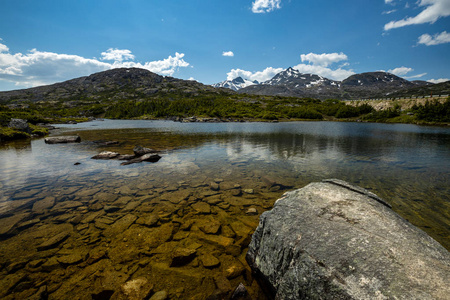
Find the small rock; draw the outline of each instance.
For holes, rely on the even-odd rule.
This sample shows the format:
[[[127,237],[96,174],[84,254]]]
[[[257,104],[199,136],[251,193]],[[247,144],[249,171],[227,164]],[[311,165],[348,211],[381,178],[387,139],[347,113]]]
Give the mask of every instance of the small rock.
[[[58,235],[52,237],[45,241],[40,245],[37,248],[38,251],[50,249],[55,247],[58,245],[67,238],[70,234],[69,232],[63,232],[59,234],[56,234]]]
[[[165,300],[169,297],[168,296],[167,292],[163,290],[163,291],[156,292],[149,300]]]
[[[255,208],[249,208],[246,213],[248,215],[257,215],[258,213],[257,209]]]
[[[210,254],[206,254],[199,257],[199,258],[205,268],[211,268],[211,269],[219,266],[220,265],[220,261],[214,256]]]
[[[11,120],[8,125],[8,127],[16,129],[24,132],[31,133],[31,130],[28,123],[27,124],[27,120],[19,119],[11,119]]]
[[[76,162],[76,163],[73,164],[75,165],[80,165],[81,163],[80,162]]]
[[[218,191],[220,188],[219,184],[215,182],[211,182],[210,185],[210,189],[214,191]]]
[[[254,190],[252,189],[244,189],[243,192],[249,194],[254,194]]]
[[[172,254],[172,261],[170,265],[170,267],[177,267],[185,265],[193,260],[196,255],[196,250],[192,249],[184,248],[177,248]]]
[[[153,288],[153,284],[150,283],[145,277],[140,277],[135,279],[128,281],[121,286],[118,297],[113,296],[112,299],[118,299],[137,300],[148,299],[148,298],[152,292]]]
[[[210,205],[204,202],[195,202],[191,207],[196,211],[201,214],[209,214],[211,213],[211,209]]]
[[[244,285],[241,283],[240,283],[233,293],[231,297],[231,299],[241,299],[241,298],[246,296],[248,292]]]
[[[149,153],[156,153],[156,151],[152,149],[143,147],[144,146],[135,146],[133,150],[134,153],[136,157],[139,157]]]
[[[92,157],[92,159],[111,159],[115,158],[120,155],[118,152],[104,151]]]

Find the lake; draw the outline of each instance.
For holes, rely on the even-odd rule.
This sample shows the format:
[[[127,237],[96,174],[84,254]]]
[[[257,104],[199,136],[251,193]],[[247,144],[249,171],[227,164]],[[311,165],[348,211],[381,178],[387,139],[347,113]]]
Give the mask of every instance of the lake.
[[[46,145],[43,139],[10,142],[0,144],[0,295],[24,299],[47,290],[50,299],[107,299],[127,281],[140,277],[142,292],[164,292],[172,299],[204,299],[212,294],[227,295],[242,282],[254,298],[265,299],[245,261],[245,255],[252,233],[258,224],[260,214],[271,208],[276,200],[286,191],[302,187],[309,183],[329,178],[338,178],[370,190],[392,205],[393,210],[430,235],[450,250],[450,128],[395,124],[324,122],[260,123],[178,123],[167,121],[104,120],[70,125],[59,125],[52,135],[80,135],[82,143]],[[122,154],[132,154],[136,144],[160,151],[161,159],[155,163],[146,162],[123,166],[119,160],[95,160],[90,158],[102,151],[116,151]],[[106,146],[105,141],[118,141]]]

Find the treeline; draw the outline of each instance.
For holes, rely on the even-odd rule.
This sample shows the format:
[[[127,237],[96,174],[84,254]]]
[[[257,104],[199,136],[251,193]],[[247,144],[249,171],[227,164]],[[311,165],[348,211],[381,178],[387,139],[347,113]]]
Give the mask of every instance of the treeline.
[[[175,99],[154,99],[142,101],[128,100],[123,100],[108,108],[105,114],[105,118],[126,119],[146,117],[151,118],[190,117],[189,116],[240,119],[257,119],[268,120],[291,119],[298,119],[321,120],[327,117],[346,118],[356,117],[373,111],[372,107],[366,104],[356,107],[347,105],[343,102],[336,100],[330,100],[322,101],[310,98],[268,97],[233,99],[218,96],[216,97],[199,97]]]
[[[415,115],[417,119],[422,120],[429,122],[450,122],[450,97],[443,103],[441,103],[436,100],[432,101],[428,101],[423,105],[420,106],[414,105],[411,110]]]

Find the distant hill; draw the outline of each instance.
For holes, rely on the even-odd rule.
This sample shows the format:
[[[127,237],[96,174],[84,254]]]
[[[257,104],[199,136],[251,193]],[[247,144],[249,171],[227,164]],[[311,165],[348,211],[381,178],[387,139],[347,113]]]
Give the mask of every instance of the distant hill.
[[[195,81],[183,80],[170,77],[161,76],[144,69],[134,68],[119,68],[105,71],[55,84],[26,89],[3,92],[0,92],[0,103],[28,101],[36,102],[41,101],[80,100],[86,99],[93,100],[99,99],[100,100],[108,99],[112,100],[127,99],[144,99],[159,93],[182,93],[192,95],[201,94],[206,92],[219,93],[232,93],[232,91],[227,89],[218,89]]]

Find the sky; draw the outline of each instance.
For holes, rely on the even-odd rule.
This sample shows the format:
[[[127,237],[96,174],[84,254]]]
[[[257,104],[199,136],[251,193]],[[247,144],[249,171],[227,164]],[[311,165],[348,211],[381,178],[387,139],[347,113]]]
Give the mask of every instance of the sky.
[[[303,73],[313,73],[335,80],[342,80],[355,73],[386,71],[410,80],[426,80],[434,83],[450,80],[450,0],[209,0],[13,0],[0,0],[0,91],[13,90],[55,83],[119,67],[133,67],[144,68],[161,75],[212,84],[239,76],[251,80],[266,81],[289,66]]]

